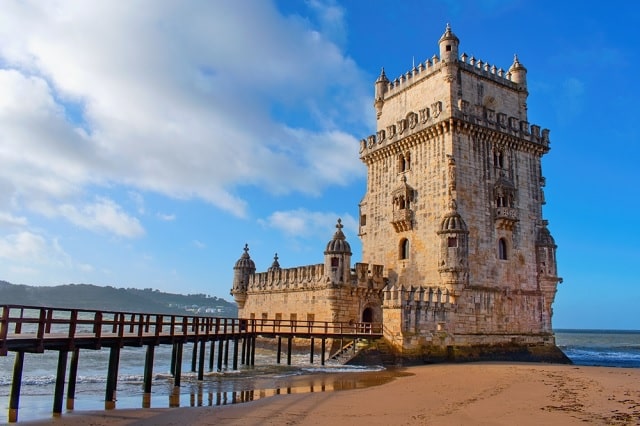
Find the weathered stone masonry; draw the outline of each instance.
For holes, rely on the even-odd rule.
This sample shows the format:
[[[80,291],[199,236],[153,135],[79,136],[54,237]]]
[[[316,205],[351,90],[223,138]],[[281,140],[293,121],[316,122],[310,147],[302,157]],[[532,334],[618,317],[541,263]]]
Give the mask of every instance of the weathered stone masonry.
[[[284,318],[348,321],[383,320],[386,338],[394,348],[408,356],[450,353],[453,349],[468,348],[541,347],[556,350],[551,324],[552,306],[558,283],[554,242],[542,214],[545,181],[541,168],[541,157],[549,151],[549,131],[527,122],[527,71],[516,56],[507,71],[458,51],[459,41],[448,26],[439,43],[440,53],[390,82],[383,70],[374,85],[374,106],[377,118],[376,133],[360,141],[360,158],[367,167],[367,190],[361,202],[359,236],[363,244],[362,263],[350,266],[351,253],[339,223],[335,238],[328,244],[324,264],[284,270],[276,264],[266,273],[255,274],[255,268],[244,269],[243,262],[250,261],[247,251],[238,262],[232,291],[243,317],[280,315]]]

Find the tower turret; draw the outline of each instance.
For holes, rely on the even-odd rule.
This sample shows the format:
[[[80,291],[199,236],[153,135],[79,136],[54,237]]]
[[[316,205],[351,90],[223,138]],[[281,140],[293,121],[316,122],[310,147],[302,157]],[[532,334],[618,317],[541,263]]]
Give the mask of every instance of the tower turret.
[[[508,71],[511,76],[511,80],[518,85],[518,89],[526,91],[527,89],[527,85],[526,78],[527,70],[519,61],[517,54],[514,56],[514,60]]]
[[[337,229],[332,239],[328,244],[324,253],[325,257],[325,270],[328,277],[329,284],[334,286],[341,285],[348,283],[350,279],[350,264],[352,252],[349,244],[342,230],[343,226],[338,218],[336,226]]]
[[[446,25],[445,33],[441,37],[439,41],[440,59],[443,62],[453,62],[457,61],[458,55],[459,38],[452,32],[449,24]]]
[[[384,103],[384,97],[386,93],[389,81],[384,71],[383,67],[380,75],[377,79],[375,83],[374,100],[374,106],[376,110],[377,118],[379,118],[381,114]]]
[[[457,210],[456,200],[452,199],[449,202],[449,210],[444,216],[440,226],[440,230],[436,232],[440,237],[440,261],[438,270],[443,284],[450,289],[453,294],[458,295],[463,288],[468,282],[469,269],[468,262],[468,236],[469,232],[466,224]]]
[[[255,273],[255,264],[248,254],[249,249],[248,244],[245,244],[244,251],[243,253],[234,266],[234,276],[232,289],[230,293],[234,298],[240,309],[242,309],[246,300],[247,294],[247,290],[250,276]]]

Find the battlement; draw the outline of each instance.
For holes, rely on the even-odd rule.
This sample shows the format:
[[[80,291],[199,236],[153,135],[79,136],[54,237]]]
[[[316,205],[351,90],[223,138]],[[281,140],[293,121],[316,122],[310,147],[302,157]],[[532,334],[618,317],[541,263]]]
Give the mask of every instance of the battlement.
[[[302,289],[316,288],[325,285],[327,278],[324,272],[324,264],[316,264],[283,269],[279,268],[264,272],[256,273],[249,276],[248,285],[248,291],[264,291]]]
[[[426,307],[434,307],[449,308],[455,304],[455,298],[449,289],[435,286],[434,287],[416,286],[406,287],[393,285],[385,288],[383,292],[383,306],[389,308],[401,308],[421,306]]]
[[[270,291],[301,290],[306,290],[315,289],[331,285],[330,277],[325,272],[325,264],[315,264],[290,268],[280,268],[272,269],[266,272],[254,273],[248,277],[247,291],[251,292]],[[382,265],[371,265],[364,263],[356,263],[355,268],[351,269],[350,277],[347,282],[351,287],[380,289],[384,287],[385,283]]]
[[[435,53],[433,56],[392,80],[389,81],[385,89],[385,99],[389,98],[405,89],[411,85],[428,77],[438,72],[447,63],[441,60]],[[469,55],[462,53],[459,59],[452,63],[467,71],[488,79],[513,89],[517,88],[516,83],[512,81],[512,75],[510,71],[500,68],[495,65]]]

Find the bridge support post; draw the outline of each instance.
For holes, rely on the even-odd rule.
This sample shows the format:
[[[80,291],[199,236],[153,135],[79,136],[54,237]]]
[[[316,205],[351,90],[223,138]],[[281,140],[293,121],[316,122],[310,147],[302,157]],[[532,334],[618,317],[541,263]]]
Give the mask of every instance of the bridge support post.
[[[212,340],[211,341],[211,345],[209,355],[209,371],[213,371],[214,365],[214,360],[215,344],[216,340],[214,339]]]
[[[281,336],[278,336],[277,354],[277,364],[280,364],[281,362],[281,340],[282,340]]]
[[[66,410],[74,410],[75,390],[77,378],[77,371],[79,359],[79,348],[75,348],[72,353],[71,361],[69,369],[69,377],[67,387],[67,393]]]
[[[147,348],[145,359],[144,375],[143,382],[143,400],[142,404],[143,408],[149,408],[151,399],[151,389],[152,385],[153,369],[154,354],[155,346],[151,343]]]
[[[174,369],[174,388],[177,388],[181,386],[181,375],[182,361],[183,347],[183,343],[176,343],[176,357]]]
[[[221,338],[219,341],[218,350],[217,366],[217,370],[219,373],[222,369],[222,365],[224,348],[223,349],[224,343],[224,339]]]
[[[176,355],[177,353],[177,343],[173,342],[175,343],[172,343],[172,349],[170,365],[170,372],[172,376],[175,376]]]
[[[225,368],[229,368],[228,367],[229,348],[230,340],[227,336],[225,339],[224,362],[224,364]]]
[[[66,370],[67,363],[68,351],[64,350],[60,350],[59,352],[54,392],[53,411],[53,416],[60,416],[62,409],[64,393],[64,389]]]
[[[246,363],[246,352],[247,342],[248,336],[245,335],[242,340],[241,362],[244,366]]]
[[[292,349],[292,338],[290,335],[287,340],[287,365],[291,365]]]
[[[326,338],[323,337],[321,343],[321,365],[325,366],[325,361],[326,343]]]
[[[105,398],[105,409],[114,409],[116,405],[116,392],[118,369],[119,363],[120,349],[119,345],[114,345],[116,346],[111,346],[110,351],[107,378]]]
[[[21,383],[24,360],[24,352],[20,351],[15,353],[15,357],[13,375],[9,404],[8,423],[16,423],[18,419],[18,413]]]
[[[314,354],[314,339],[312,336],[310,339],[310,363],[313,364]]]
[[[206,340],[202,340],[200,343],[199,361],[198,370],[198,380],[201,381],[203,380],[205,356],[206,346]]]
[[[253,366],[255,365],[255,359],[256,341],[256,337],[255,335],[250,339],[252,340],[251,351],[250,356],[251,354],[250,365]]]
[[[237,370],[238,368],[238,348],[239,340],[237,336],[235,337],[234,338],[234,342],[233,361],[233,370]]]
[[[192,359],[191,368],[191,372],[196,372],[196,364],[198,349],[198,341],[196,340],[194,340],[193,345]]]

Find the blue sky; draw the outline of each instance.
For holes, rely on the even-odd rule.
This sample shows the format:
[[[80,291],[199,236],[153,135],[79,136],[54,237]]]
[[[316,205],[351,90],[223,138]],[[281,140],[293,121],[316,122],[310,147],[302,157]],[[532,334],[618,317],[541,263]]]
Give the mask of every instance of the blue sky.
[[[0,0],[0,193],[0,278],[15,283],[38,285],[85,283],[215,295],[228,300],[234,266],[246,242],[259,271],[266,270],[277,251],[283,268],[318,262],[340,216],[357,262],[361,258],[356,223],[359,202],[365,191],[365,169],[358,157],[358,140],[374,132],[373,84],[382,66],[392,79],[438,52],[437,42],[448,22],[460,40],[460,50],[506,70],[516,54],[528,70],[530,122],[551,129],[551,152],[543,159],[543,173],[547,180],[544,214],[558,245],[558,271],[563,278],[554,305],[554,327],[640,329],[640,282],[635,268],[640,263],[639,188],[640,143],[637,131],[640,9],[635,2],[598,2],[577,9],[573,2],[523,1],[292,1],[242,0],[206,2],[20,1]]]

